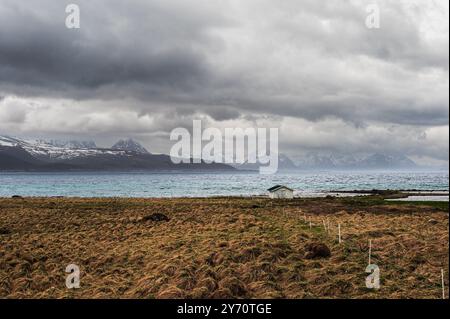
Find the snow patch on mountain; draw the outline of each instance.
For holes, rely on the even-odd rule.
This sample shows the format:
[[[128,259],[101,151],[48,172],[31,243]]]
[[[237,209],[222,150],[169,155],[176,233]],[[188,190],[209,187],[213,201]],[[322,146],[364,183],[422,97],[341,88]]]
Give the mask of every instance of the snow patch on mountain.
[[[73,149],[97,149],[97,147],[94,141],[83,141],[71,140],[67,141],[61,140],[50,140],[46,141],[44,140],[43,142],[57,147]]]
[[[18,146],[18,143],[13,139],[6,137],[0,136],[0,146],[13,147]]]

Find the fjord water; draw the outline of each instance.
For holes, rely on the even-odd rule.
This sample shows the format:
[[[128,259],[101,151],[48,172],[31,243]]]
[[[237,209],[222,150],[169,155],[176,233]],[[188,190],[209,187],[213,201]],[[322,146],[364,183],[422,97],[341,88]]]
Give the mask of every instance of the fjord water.
[[[257,173],[220,173],[180,172],[174,173],[128,172],[124,173],[112,172],[28,173],[0,173],[0,197],[9,197],[13,195],[47,197],[56,196],[79,197],[198,197],[235,195],[239,196],[264,194],[266,189],[277,184],[284,184],[296,190],[296,195],[303,196],[312,196],[329,191],[385,189],[418,190],[449,190],[449,176],[447,171],[425,172],[412,172],[400,171],[396,172],[380,171],[359,172],[284,172],[273,175],[261,175]]]

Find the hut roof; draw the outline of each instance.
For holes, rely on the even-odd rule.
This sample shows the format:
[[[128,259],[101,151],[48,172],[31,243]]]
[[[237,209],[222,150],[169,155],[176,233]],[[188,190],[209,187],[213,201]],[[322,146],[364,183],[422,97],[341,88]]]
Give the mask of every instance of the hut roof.
[[[274,192],[281,189],[286,189],[292,191],[294,190],[286,186],[282,185],[276,185],[268,189],[269,192]]]

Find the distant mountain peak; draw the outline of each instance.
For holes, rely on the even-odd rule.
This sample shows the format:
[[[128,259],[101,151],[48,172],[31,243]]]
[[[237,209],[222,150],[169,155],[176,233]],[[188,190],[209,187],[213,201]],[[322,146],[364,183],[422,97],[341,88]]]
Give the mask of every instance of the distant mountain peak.
[[[379,153],[375,153],[363,155],[341,154],[326,154],[310,153],[300,159],[298,166],[304,169],[381,169],[392,169],[415,168],[417,167],[416,163],[404,155],[400,155]]]
[[[408,168],[417,167],[416,163],[404,155],[396,155],[379,153],[375,153],[367,157],[363,162],[367,167],[372,168]]]
[[[130,138],[126,139],[124,139],[120,140],[111,147],[111,149],[116,150],[129,151],[144,154],[149,154],[149,152],[139,143]]]

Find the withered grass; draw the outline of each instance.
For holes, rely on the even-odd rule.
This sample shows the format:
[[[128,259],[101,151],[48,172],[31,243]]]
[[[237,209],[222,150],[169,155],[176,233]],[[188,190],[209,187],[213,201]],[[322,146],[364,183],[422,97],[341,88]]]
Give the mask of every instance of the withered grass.
[[[0,199],[0,298],[441,298],[441,269],[445,269],[445,283],[448,288],[449,248],[448,210],[430,206],[388,203],[368,198],[350,200],[334,198],[318,199],[271,200],[263,198],[229,198],[199,199],[101,199],[45,198]],[[379,266],[381,274],[381,289],[375,290],[366,288],[365,283],[369,239],[372,239],[372,262]],[[65,267],[73,263],[81,268],[81,289],[67,289],[65,285]],[[306,259],[306,247],[312,243],[324,243],[331,249],[330,258]],[[158,212],[169,217],[170,221],[152,221],[145,217]],[[337,224],[341,224],[343,243],[338,244]],[[314,224],[309,228],[309,217]]]

